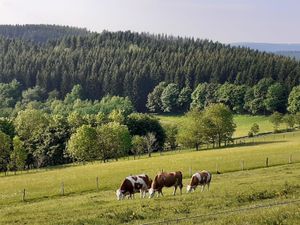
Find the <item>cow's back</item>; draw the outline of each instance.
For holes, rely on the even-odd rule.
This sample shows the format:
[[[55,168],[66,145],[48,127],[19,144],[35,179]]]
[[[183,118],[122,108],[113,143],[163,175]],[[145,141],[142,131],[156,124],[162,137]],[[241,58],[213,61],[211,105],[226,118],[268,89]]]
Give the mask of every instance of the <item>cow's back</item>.
[[[149,186],[150,179],[149,179],[148,175],[144,174],[140,174],[142,175],[138,175],[138,178],[142,179],[143,181],[146,185],[147,186]]]
[[[210,172],[203,170],[205,171],[202,171],[199,173],[201,177],[201,180],[198,182],[201,184],[205,184],[210,183],[212,176]]]
[[[157,189],[163,187],[171,187],[175,185],[173,184],[182,184],[182,173],[179,171],[170,173],[163,172],[161,173],[156,175],[152,184],[152,188]]]

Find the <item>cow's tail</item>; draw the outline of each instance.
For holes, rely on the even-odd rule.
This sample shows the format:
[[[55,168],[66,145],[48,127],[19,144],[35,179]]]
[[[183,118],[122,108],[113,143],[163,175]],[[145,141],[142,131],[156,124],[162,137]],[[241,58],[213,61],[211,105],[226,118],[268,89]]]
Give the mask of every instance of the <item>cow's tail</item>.
[[[212,173],[208,172],[209,176],[208,182],[206,183],[210,183],[212,178]]]

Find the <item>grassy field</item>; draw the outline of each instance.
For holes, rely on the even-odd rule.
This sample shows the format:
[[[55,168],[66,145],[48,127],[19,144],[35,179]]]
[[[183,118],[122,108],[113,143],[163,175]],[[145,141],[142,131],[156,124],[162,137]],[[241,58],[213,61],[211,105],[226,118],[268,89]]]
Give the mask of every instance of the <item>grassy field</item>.
[[[236,131],[234,134],[234,137],[239,137],[248,135],[248,132],[253,124],[253,123],[257,123],[259,125],[260,129],[260,133],[272,132],[273,130],[273,126],[269,120],[268,116],[260,116],[240,115],[234,115],[234,120],[237,126]],[[183,115],[158,115],[156,116],[162,123],[177,124],[180,128],[180,124],[182,124],[183,123],[185,119]],[[285,125],[281,125],[278,129],[285,129]]]
[[[271,204],[300,199],[300,131],[291,133],[270,135],[263,137],[248,139],[245,145],[237,147],[195,152],[190,150],[164,153],[164,155],[154,154],[152,158],[143,158],[136,160],[122,160],[105,164],[97,162],[90,164],[48,169],[23,174],[0,177],[0,224],[113,224],[124,223],[139,224],[162,219],[168,219],[212,213],[219,213],[225,210],[235,210],[241,207],[250,207],[267,204]],[[137,195],[135,200],[116,201],[115,191],[126,176],[130,174],[146,173],[152,177],[162,169],[168,171],[181,170],[184,174],[184,186],[188,182],[191,172],[198,170],[206,169],[215,173],[217,169],[223,173],[219,175],[214,174],[210,193],[200,193],[198,189],[195,193],[171,196],[171,189],[164,190],[166,197],[155,199],[139,199]],[[293,224],[300,220],[299,202],[285,205],[275,205],[270,208],[255,209],[232,214],[227,213],[216,216],[200,216],[201,222],[208,224],[241,224],[247,220],[247,224],[278,224],[282,223]],[[181,224],[197,224],[199,218],[195,220],[182,221]],[[26,202],[21,201],[21,191],[26,188]],[[100,190],[96,191],[96,179],[98,175],[100,183]],[[65,188],[65,196],[60,195],[62,181]],[[269,160],[269,167],[264,169],[267,156]],[[239,171],[244,160],[244,171]],[[282,165],[288,163],[290,158],[294,164]]]

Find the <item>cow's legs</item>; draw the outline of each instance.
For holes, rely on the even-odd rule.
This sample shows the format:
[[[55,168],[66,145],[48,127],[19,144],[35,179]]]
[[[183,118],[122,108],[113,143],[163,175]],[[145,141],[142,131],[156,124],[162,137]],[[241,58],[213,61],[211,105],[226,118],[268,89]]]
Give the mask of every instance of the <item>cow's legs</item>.
[[[203,186],[202,184],[202,191],[200,192],[203,192],[205,187],[205,183]]]
[[[210,182],[209,184],[208,182],[207,186],[208,192],[209,190]]]
[[[143,191],[144,190],[140,189],[140,198],[143,198]]]
[[[146,190],[142,190],[141,188],[141,197],[144,198],[146,197]]]
[[[161,188],[159,191],[158,189],[158,193],[162,196],[164,196]]]
[[[174,185],[174,190],[173,195],[175,196],[177,188],[177,184],[175,187]]]
[[[180,195],[182,195],[182,191],[183,185],[181,184],[179,185],[180,191]]]
[[[130,193],[128,197],[128,199],[131,198],[129,199],[134,199],[134,193]]]

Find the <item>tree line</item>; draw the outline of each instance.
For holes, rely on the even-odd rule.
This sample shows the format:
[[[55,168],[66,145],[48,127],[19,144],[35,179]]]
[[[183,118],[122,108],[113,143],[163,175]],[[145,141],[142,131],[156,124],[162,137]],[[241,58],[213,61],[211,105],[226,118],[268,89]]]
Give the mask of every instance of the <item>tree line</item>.
[[[10,115],[5,117],[0,117],[0,171],[13,171],[57,165],[73,162],[99,160],[106,162],[112,159],[117,160],[121,157],[132,155],[137,158],[142,154],[147,154],[150,158],[153,151],[162,151],[169,149],[176,149],[179,143],[185,146],[199,148],[203,143],[212,144],[217,147],[221,147],[221,143],[229,143],[235,127],[230,109],[222,104],[211,105],[203,111],[192,111],[187,114],[191,120],[181,129],[173,125],[161,124],[158,119],[150,115],[136,112],[132,103],[128,97],[106,96],[101,99],[92,101],[83,98],[83,88],[76,84],[63,100],[58,99],[56,92],[48,93],[42,88],[38,86],[21,91],[18,82],[14,80],[7,84],[0,84],[1,113]]]
[[[201,83],[193,90],[189,87],[184,87],[181,89],[177,84],[173,83],[168,84],[164,82],[159,83],[148,96],[146,105],[149,111],[158,113],[167,112],[176,113],[185,112],[193,108],[203,109],[213,103],[222,103],[228,106],[234,113],[263,114],[271,114],[275,112],[286,113],[287,111],[294,114],[300,111],[300,86],[296,86],[289,92],[285,85],[268,78],[264,78],[252,87],[244,85],[233,84],[226,82],[224,84],[210,83]]]
[[[82,85],[84,97],[92,100],[99,99],[107,95],[128,96],[138,111],[146,111],[147,96],[160,82],[175,83],[181,91],[184,87],[194,90],[202,83],[215,84],[222,84],[226,82],[237,85],[245,85],[250,88],[264,78],[271,79],[283,85],[289,93],[294,86],[299,85],[300,77],[300,63],[292,59],[267,53],[263,53],[245,48],[233,47],[215,42],[190,38],[183,38],[164,35],[153,35],[145,33],[140,34],[131,32],[109,32],[105,31],[99,34],[92,34],[85,36],[71,36],[49,42],[44,45],[37,45],[27,41],[16,39],[0,38],[0,82],[8,83],[15,79],[21,83],[22,90],[38,86],[45,89],[47,93],[56,91],[60,99],[64,98],[71,90],[74,85],[78,84]]]
[[[80,85],[75,85],[70,93],[68,93],[62,101],[56,97],[56,93],[48,93],[42,88],[38,86],[23,91],[19,90],[19,83],[14,80],[10,84],[0,84],[0,98],[2,106],[7,106],[0,109],[2,114],[8,113],[9,116],[4,117],[0,117],[0,171],[13,170],[18,170],[26,168],[41,167],[69,163],[73,161],[80,161],[101,160],[105,162],[110,159],[117,159],[120,157],[135,153],[140,154],[147,152],[150,156],[152,151],[162,150],[165,142],[165,132],[161,125],[156,118],[148,115],[136,113],[133,104],[127,97],[111,96],[106,96],[101,99],[92,101],[83,99],[83,91]],[[138,148],[132,146],[132,138],[140,139],[138,150],[132,150]]]

